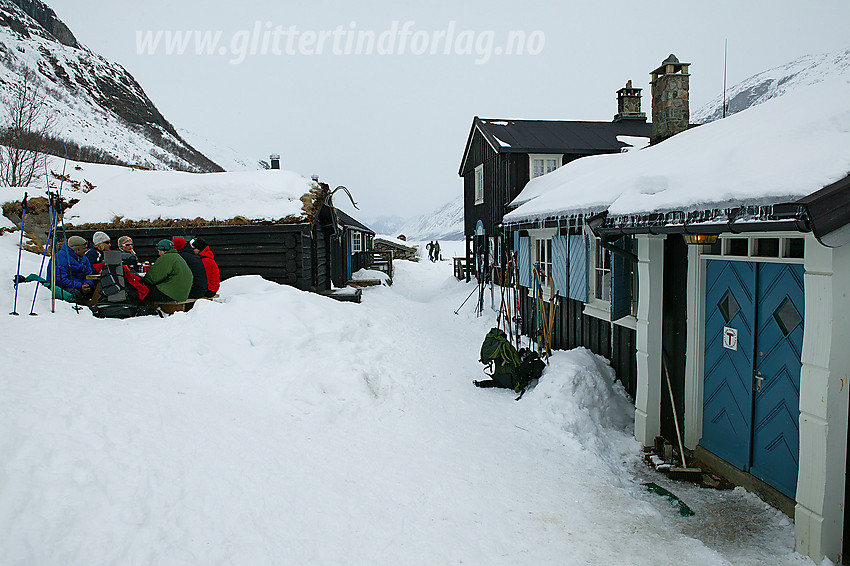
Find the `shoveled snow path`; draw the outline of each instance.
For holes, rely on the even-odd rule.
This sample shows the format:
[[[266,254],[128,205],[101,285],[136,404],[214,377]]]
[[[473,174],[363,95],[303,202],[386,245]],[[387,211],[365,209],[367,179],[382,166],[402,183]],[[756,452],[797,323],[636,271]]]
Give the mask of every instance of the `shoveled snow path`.
[[[221,303],[201,303],[191,312],[164,319],[96,320],[61,303],[51,316],[45,296],[37,305],[38,317],[2,317],[4,371],[0,380],[0,533],[1,564],[530,564],[709,564],[810,563],[792,553],[793,531],[781,515],[744,493],[744,506],[762,512],[766,539],[710,540],[711,548],[683,533],[698,534],[697,521],[712,524],[719,503],[743,500],[739,493],[690,494],[689,503],[706,513],[688,524],[667,503],[641,489],[627,400],[610,383],[610,369],[584,350],[557,354],[540,384],[517,404],[509,391],[475,389],[470,381],[483,375],[477,357],[482,337],[495,322],[491,311],[477,318],[472,298],[457,315],[453,313],[473,287],[451,279],[448,264],[397,262],[394,286],[365,290],[363,305],[340,303],[249,277],[225,281]],[[10,265],[10,235],[0,237],[0,263]],[[3,308],[12,309],[8,288],[0,296]],[[35,258],[25,258],[25,269],[38,270]],[[23,295],[31,298],[32,285],[22,285]]]

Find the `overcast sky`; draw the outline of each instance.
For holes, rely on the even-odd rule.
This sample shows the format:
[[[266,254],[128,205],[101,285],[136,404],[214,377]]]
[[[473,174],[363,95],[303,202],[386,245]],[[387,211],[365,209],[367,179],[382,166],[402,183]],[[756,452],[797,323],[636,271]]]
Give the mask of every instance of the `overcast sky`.
[[[347,186],[360,204],[362,220],[382,215],[417,216],[456,198],[462,190],[458,169],[473,117],[610,121],[616,110],[616,91],[630,79],[645,92],[643,110],[649,112],[649,73],[671,53],[691,65],[691,109],[698,108],[722,92],[724,40],[728,40],[728,85],[807,54],[831,52],[849,48],[850,0],[678,1],[436,1],[416,3],[376,0],[369,3],[319,0],[298,2],[259,0],[189,2],[184,1],[46,0],[83,45],[130,70],[169,122],[257,160],[279,152],[283,167],[305,175],[318,174],[325,183]],[[184,52],[167,54],[165,43],[169,34],[192,32]],[[196,38],[215,40],[219,41],[196,46]],[[141,52],[139,41],[150,40]],[[152,42],[163,31],[154,51]]]

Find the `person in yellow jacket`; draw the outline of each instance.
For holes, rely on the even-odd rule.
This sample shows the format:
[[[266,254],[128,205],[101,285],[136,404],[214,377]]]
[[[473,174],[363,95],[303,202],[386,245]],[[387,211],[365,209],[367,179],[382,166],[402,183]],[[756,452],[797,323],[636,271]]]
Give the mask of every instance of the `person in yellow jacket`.
[[[151,291],[144,299],[156,302],[171,301],[183,301],[188,299],[193,279],[192,273],[186,262],[178,253],[170,239],[162,239],[156,245],[159,257],[141,280]]]

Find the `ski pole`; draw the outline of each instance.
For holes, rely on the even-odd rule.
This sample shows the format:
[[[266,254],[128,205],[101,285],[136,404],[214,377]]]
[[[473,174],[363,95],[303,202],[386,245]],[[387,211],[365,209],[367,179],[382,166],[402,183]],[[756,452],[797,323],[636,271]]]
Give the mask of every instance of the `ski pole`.
[[[468,300],[477,289],[475,286],[468,296],[453,314],[458,315],[459,310],[463,307]]]
[[[30,314],[30,315],[35,317],[34,308],[41,281],[44,264],[48,251],[52,245],[53,240],[55,237],[55,225],[56,215],[55,210],[53,207],[53,197],[49,193],[49,199],[51,211],[51,226],[47,235],[47,240],[45,243],[44,250],[38,274],[38,279],[39,285],[36,286],[33,297]]]
[[[16,316],[20,315],[16,312],[20,272],[20,268],[22,252],[22,243],[24,232],[27,202],[27,193],[25,192],[22,202],[21,233],[20,235],[16,274],[15,279],[15,290],[13,307],[13,311],[8,314]]]

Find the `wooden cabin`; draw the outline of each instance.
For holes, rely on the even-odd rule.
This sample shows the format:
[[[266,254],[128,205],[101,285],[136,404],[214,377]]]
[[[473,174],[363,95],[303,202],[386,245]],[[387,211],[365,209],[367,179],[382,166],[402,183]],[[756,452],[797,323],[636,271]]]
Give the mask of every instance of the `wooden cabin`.
[[[142,261],[153,261],[157,258],[156,243],[162,239],[202,237],[209,243],[219,267],[222,280],[239,275],[259,275],[271,281],[292,286],[302,290],[318,292],[330,290],[336,273],[343,288],[358,254],[352,251],[352,242],[356,241],[355,233],[360,234],[361,245],[370,241],[373,232],[346,214],[334,208],[327,184],[317,183],[314,188],[303,195],[301,200],[304,204],[302,213],[275,221],[255,220],[239,217],[221,221],[212,221],[201,219],[159,219],[153,222],[116,220],[68,226],[67,235],[79,235],[90,241],[94,232],[100,230],[108,234],[116,246],[119,236],[128,235],[133,239],[135,250]]]
[[[612,122],[498,119],[474,117],[458,173],[463,179],[464,209],[464,232],[466,237],[467,277],[476,272],[476,257],[490,265],[503,265],[505,251],[511,245],[501,240],[499,228],[508,206],[521,192],[529,180],[545,174],[580,157],[619,152],[635,143],[637,138],[650,139],[653,127],[646,122],[646,114],[640,111],[641,89],[633,88],[630,81],[618,93],[618,111]]]
[[[526,333],[534,329],[532,264],[554,277],[559,316],[554,339],[558,347],[585,346],[609,358],[635,401],[635,439],[650,447],[660,435],[675,444],[677,433],[667,382],[669,376],[684,446],[705,466],[754,492],[795,519],[796,550],[819,563],[825,556],[838,564],[845,555],[849,521],[845,481],[849,454],[847,369],[850,365],[850,303],[846,292],[850,283],[850,131],[831,115],[848,111],[845,86],[826,82],[806,88],[807,97],[783,97],[722,120],[672,137],[645,150],[578,161],[529,184],[519,206],[504,217],[503,236],[517,253],[520,283],[526,294],[522,307]],[[772,139],[769,149],[749,140]],[[683,68],[670,62],[674,74]]]

